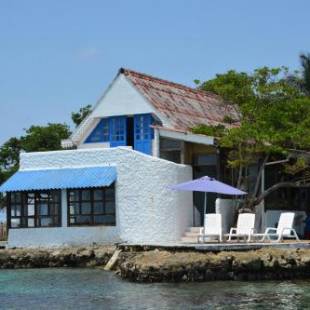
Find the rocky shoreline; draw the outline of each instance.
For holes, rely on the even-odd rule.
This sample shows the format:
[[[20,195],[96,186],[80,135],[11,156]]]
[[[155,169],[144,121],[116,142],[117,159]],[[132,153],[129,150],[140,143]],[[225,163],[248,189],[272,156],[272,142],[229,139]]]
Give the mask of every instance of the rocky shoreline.
[[[85,247],[69,247],[59,248],[17,249],[10,249],[0,250],[0,269],[36,268],[59,267],[89,267],[102,266],[106,265],[109,260],[112,256],[115,250],[115,246],[89,246]]]
[[[141,283],[162,282],[197,282],[219,280],[273,280],[296,279],[310,279],[310,249],[276,249],[266,248],[253,251],[224,251],[216,253],[208,252],[173,250],[162,249],[133,251],[129,249],[122,251],[118,256],[113,268],[122,279]],[[26,249],[12,249],[0,250],[0,269],[37,268],[60,267],[105,267],[118,248],[115,246],[95,246],[77,247]]]
[[[202,253],[196,252],[173,252],[156,250],[144,252],[125,252],[121,254],[119,265],[119,272],[121,277],[130,281],[146,283],[155,282],[193,282],[219,280],[272,280],[295,279],[310,279],[310,250],[302,249],[291,250],[273,249],[261,249],[261,250],[241,252],[221,252],[217,253],[206,252]]]

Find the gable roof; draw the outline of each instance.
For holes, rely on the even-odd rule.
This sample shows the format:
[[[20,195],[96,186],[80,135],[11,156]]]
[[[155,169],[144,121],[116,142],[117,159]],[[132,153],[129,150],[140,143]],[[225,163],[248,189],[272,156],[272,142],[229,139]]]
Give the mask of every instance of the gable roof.
[[[121,68],[117,75],[104,94],[97,103],[93,111],[75,130],[69,139],[61,141],[64,148],[69,148],[80,143],[94,126],[98,123],[98,116],[94,116],[95,111],[101,103],[101,101],[117,80],[120,75],[123,75],[136,91],[158,112],[158,116],[163,123],[162,128],[185,133],[190,132],[192,127],[202,124],[211,125],[223,125],[226,127],[234,127],[239,125],[240,114],[236,106],[223,100],[221,97],[215,94],[158,78],[131,70],[123,68]],[[231,119],[236,121],[231,125],[224,122],[225,115]],[[158,124],[155,126],[161,128]]]
[[[201,124],[230,126],[222,120],[226,116],[238,122],[241,117],[236,106],[225,101],[219,96],[215,94],[201,90],[195,89],[179,84],[127,69],[121,68],[119,73],[124,75],[141,94],[154,106],[156,110],[168,120],[173,130],[189,131],[193,126]]]

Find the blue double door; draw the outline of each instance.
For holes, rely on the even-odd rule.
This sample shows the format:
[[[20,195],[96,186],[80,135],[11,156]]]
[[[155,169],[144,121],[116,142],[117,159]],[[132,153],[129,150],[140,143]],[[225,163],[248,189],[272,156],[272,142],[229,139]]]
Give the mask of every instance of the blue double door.
[[[148,114],[143,114],[139,115],[136,115],[132,117],[122,116],[116,117],[112,117],[109,119],[110,135],[110,147],[125,146],[132,146],[136,150],[142,152],[146,154],[152,154],[152,150],[153,128],[151,128],[152,122],[152,115]]]

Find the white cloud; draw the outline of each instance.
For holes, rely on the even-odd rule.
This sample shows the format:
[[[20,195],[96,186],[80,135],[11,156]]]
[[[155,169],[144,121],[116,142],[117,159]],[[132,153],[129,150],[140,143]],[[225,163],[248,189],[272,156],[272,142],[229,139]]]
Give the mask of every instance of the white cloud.
[[[93,60],[99,57],[101,53],[100,54],[100,50],[94,47],[86,47],[88,48],[83,48],[78,50],[77,53],[77,58],[80,60],[84,61]]]

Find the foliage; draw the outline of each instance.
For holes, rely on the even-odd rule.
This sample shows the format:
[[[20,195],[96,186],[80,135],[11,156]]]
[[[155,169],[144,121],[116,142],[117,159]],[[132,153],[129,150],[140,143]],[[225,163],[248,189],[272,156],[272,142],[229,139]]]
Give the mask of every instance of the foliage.
[[[92,112],[92,107],[91,105],[87,105],[87,106],[80,108],[81,109],[77,112],[72,112],[71,116],[72,120],[76,126],[80,125],[83,120]]]
[[[48,151],[57,150],[61,149],[61,139],[67,139],[70,135],[70,131],[69,127],[65,124],[54,124],[50,123],[46,126],[32,126],[26,130],[26,135],[20,138],[20,141],[22,149],[27,152],[42,151]]]
[[[20,152],[25,151],[29,152],[38,151],[46,151],[57,150],[61,149],[61,140],[69,137],[70,133],[69,127],[64,124],[52,124],[50,123],[46,126],[32,126],[26,130],[26,134],[19,138],[11,138],[1,146],[0,151],[0,183],[4,182],[7,179],[14,173],[18,170],[19,164],[19,158]]]
[[[223,125],[211,126],[203,124],[202,124],[193,128],[192,131],[193,133],[202,134],[209,136],[218,137],[222,137],[225,133],[226,129]]]
[[[219,142],[221,147],[228,150],[228,165],[232,168],[239,170],[238,186],[242,183],[242,179],[246,178],[246,172],[248,167],[254,164],[258,165],[258,174],[253,193],[255,197],[258,193],[258,186],[260,179],[260,172],[265,159],[272,157],[285,159],[292,150],[310,150],[310,100],[296,83],[292,83],[292,77],[286,67],[276,68],[263,67],[255,70],[252,74],[231,70],[224,74],[219,74],[213,79],[200,84],[199,88],[207,91],[211,91],[221,96],[227,101],[238,105],[241,113],[241,122],[239,127],[229,127],[221,131]],[[200,125],[192,129],[196,133],[207,134],[218,133],[215,129],[205,125]],[[291,172],[295,170],[299,172],[305,169],[300,159],[292,166],[286,165],[285,171]],[[296,76],[296,81],[300,78]]]
[[[303,86],[305,91],[309,96],[310,94],[310,53],[306,53],[308,54],[301,54],[300,57],[301,64],[302,68]]]

